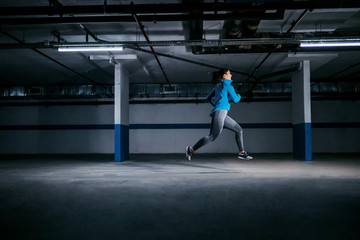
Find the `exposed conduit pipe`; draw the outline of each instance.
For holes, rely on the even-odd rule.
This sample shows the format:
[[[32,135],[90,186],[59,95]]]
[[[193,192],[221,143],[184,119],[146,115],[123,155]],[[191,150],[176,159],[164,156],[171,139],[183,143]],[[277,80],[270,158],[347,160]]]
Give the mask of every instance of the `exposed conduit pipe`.
[[[65,68],[82,77],[95,84],[100,85],[97,82],[91,79],[77,71],[65,65],[51,57],[43,53],[35,48],[32,48],[30,49],[41,55],[56,63]],[[8,33],[4,31],[1,31],[3,34],[16,41],[22,44],[24,44],[26,43]]]
[[[144,29],[144,27],[140,21],[139,20],[136,13],[133,11],[134,7],[134,3],[132,2],[130,3],[131,9],[131,13],[135,20],[138,24],[147,42],[150,43],[150,41]],[[150,48],[161,70],[169,86],[171,87],[171,84],[165,72],[165,71],[158,58],[155,51],[151,45]]]
[[[281,44],[276,44],[270,51],[262,61],[256,67],[252,72],[248,78],[249,79],[245,80],[244,84],[246,83],[252,78],[256,71],[258,71],[260,68],[264,63],[270,56],[280,45]],[[303,12],[298,18],[298,19],[291,24],[291,26],[285,34],[284,37],[285,39],[289,34],[295,27],[303,18],[307,13],[309,10],[307,9],[303,11]],[[259,79],[248,89],[247,94],[249,94],[256,85],[260,81]]]
[[[79,24],[82,29],[86,32],[86,34],[91,36],[94,40],[98,42],[102,42],[102,40],[97,37],[92,31],[82,24]]]

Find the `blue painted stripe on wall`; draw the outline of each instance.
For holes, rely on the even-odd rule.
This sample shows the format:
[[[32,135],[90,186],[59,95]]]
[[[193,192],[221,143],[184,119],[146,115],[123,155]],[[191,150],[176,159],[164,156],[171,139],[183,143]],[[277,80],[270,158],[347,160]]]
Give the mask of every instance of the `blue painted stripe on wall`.
[[[0,126],[0,130],[114,130],[114,124],[86,124],[82,125],[77,125],[4,125]],[[130,124],[128,129],[209,129],[211,124],[207,123],[203,124],[199,123],[200,124],[185,123],[187,124]],[[242,128],[293,128],[292,123],[239,123]],[[346,123],[312,123],[311,128],[360,128],[360,123],[356,122],[350,122]]]
[[[115,154],[115,161],[117,162],[121,162],[126,160],[129,159],[129,126],[120,124],[115,124],[115,148],[114,146]]]
[[[130,127],[130,129],[208,129],[210,126],[210,124],[131,124]]]
[[[312,142],[311,127],[312,129],[311,123],[300,123],[302,124],[297,124],[293,125],[293,150],[294,158],[296,159],[310,161],[312,160]]]
[[[130,129],[209,129],[210,127],[210,123],[206,124],[132,124],[130,125]],[[292,128],[292,124],[290,123],[238,123],[240,124],[242,128]]]

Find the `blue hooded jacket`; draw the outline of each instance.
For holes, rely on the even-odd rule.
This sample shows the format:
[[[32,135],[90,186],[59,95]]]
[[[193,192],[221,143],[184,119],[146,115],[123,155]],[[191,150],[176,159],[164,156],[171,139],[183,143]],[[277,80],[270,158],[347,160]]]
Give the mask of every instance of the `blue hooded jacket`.
[[[211,92],[209,94],[206,98],[214,107],[214,108],[210,114],[210,115],[214,112],[218,110],[230,110],[230,105],[231,101],[236,103],[240,101],[241,97],[240,95],[236,93],[232,85],[231,86],[232,80],[222,79],[220,84]]]

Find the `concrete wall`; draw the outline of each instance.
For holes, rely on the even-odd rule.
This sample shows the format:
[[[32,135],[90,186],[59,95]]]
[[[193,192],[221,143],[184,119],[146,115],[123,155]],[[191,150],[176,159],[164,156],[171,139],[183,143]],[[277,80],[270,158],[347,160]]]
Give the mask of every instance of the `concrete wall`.
[[[0,154],[71,153],[114,153],[114,105],[89,106],[85,105],[75,105],[73,106],[34,106],[0,107]],[[209,113],[212,107],[208,104],[130,104],[130,153],[183,153],[186,145],[192,145],[200,138],[207,135],[209,131],[207,127],[211,120]],[[230,115],[243,126],[245,147],[250,153],[269,152],[292,152],[291,102],[264,102],[244,103],[232,104]],[[312,122],[313,152],[360,152],[360,112],[360,101],[314,101],[312,105]],[[225,129],[218,139],[198,151],[207,153],[216,152],[236,153],[237,149],[233,133]]]
[[[204,128],[202,129],[148,129],[132,130],[130,139],[131,151],[135,153],[148,152],[152,153],[161,152],[171,153],[176,152],[183,152],[186,145],[193,145],[200,138],[208,134],[210,129]],[[211,119],[209,115],[212,108],[210,104],[174,104],[168,105],[156,104],[154,105],[135,105],[131,106],[130,121],[132,124],[143,123],[145,119],[148,123],[167,123],[184,124],[188,125],[205,123],[210,125]],[[274,103],[245,103],[233,104],[229,115],[239,123],[287,123],[291,122],[291,105],[286,102]],[[290,141],[292,137],[292,129],[288,128],[280,129],[268,129],[244,128],[244,136],[245,148],[250,152],[292,152],[292,142]],[[237,152],[237,148],[234,135],[235,134],[225,129],[216,141],[198,150],[198,152]],[[139,117],[138,113],[142,113],[144,117]]]
[[[343,152],[360,152],[360,101],[350,102],[352,101],[322,101],[320,102],[313,102],[312,107],[312,120],[314,127],[312,130],[312,136],[313,152],[328,152],[332,153]],[[320,123],[320,127],[316,127],[316,123]]]
[[[0,130],[0,153],[7,154],[34,154],[38,153],[42,154],[59,153],[114,153],[114,129],[90,129],[95,125],[114,124],[114,109],[113,105],[90,106],[79,105],[77,106],[54,106],[4,107],[0,107],[0,127],[8,126],[4,129],[17,129],[15,130]],[[81,129],[81,127],[88,125],[87,129]],[[40,129],[48,129],[46,130],[38,130]]]

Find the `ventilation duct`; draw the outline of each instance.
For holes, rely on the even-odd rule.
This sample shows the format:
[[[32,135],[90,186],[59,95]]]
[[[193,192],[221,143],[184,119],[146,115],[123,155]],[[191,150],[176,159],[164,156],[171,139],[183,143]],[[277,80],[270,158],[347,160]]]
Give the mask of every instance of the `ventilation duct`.
[[[189,40],[203,40],[203,20],[192,20],[190,21],[184,21],[183,23],[184,29],[188,29],[185,33],[186,39]],[[203,0],[182,0],[182,4],[190,6],[194,4],[194,5],[198,5],[203,4]],[[203,47],[201,46],[193,46],[191,47],[187,47],[187,51],[190,51],[191,48],[192,53],[195,54],[202,52]],[[204,13],[200,12],[189,12],[191,13],[187,13],[192,16],[196,19],[196,16],[200,16]]]
[[[226,31],[225,39],[234,39],[239,37],[241,32],[241,20],[232,20],[227,22]]]
[[[242,32],[241,38],[252,38],[256,36],[256,32],[260,23],[260,20],[244,20],[242,23],[242,28],[241,26]]]

